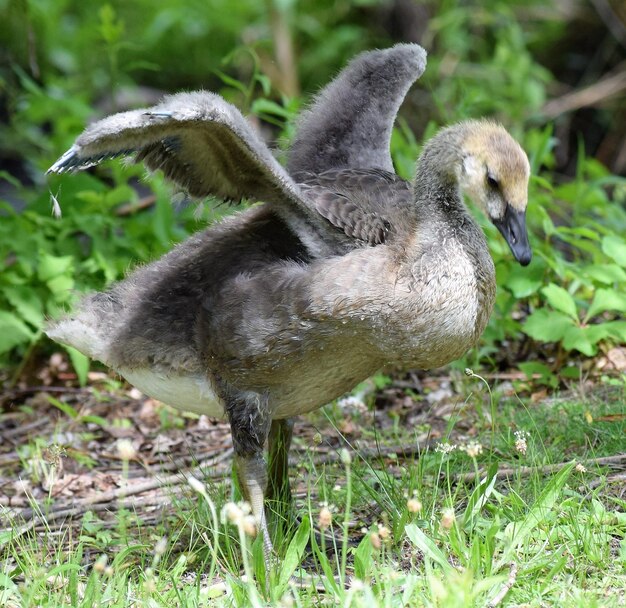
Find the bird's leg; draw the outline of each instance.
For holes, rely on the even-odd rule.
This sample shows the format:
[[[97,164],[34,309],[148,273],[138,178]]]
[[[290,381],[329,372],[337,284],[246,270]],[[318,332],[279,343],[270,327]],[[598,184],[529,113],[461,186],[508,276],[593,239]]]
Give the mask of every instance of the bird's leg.
[[[266,569],[269,573],[273,552],[273,548],[267,525],[264,508],[264,500],[267,487],[267,466],[263,456],[263,448],[269,432],[270,422],[267,396],[256,392],[240,391],[226,385],[221,386],[227,415],[230,423],[235,454],[234,461],[235,468],[243,496],[250,504],[257,528],[263,536],[263,544]]]
[[[278,526],[281,521],[291,524],[291,493],[289,481],[288,460],[288,455],[293,433],[293,420],[289,419],[272,420],[269,433],[268,444],[268,487],[267,496],[268,502],[277,516]]]
[[[260,453],[250,457],[235,454],[234,462],[238,478],[244,498],[250,504],[258,529],[263,536],[264,559],[267,572],[272,565],[273,547],[267,525],[264,506],[264,498],[267,485],[267,476],[266,463]]]

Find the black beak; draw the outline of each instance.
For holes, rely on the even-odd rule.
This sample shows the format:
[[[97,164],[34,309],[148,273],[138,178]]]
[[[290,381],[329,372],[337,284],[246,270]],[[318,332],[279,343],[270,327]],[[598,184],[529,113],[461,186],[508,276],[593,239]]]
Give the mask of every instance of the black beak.
[[[526,266],[530,263],[532,256],[532,252],[529,244],[525,219],[525,211],[516,211],[508,204],[503,217],[497,220],[492,220],[507,242],[515,258],[522,266]]]

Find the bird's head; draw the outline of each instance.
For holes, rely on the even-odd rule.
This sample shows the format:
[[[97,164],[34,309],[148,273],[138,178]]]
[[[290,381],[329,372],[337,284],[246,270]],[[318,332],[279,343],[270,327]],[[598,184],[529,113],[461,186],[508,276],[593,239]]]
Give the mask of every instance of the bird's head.
[[[517,261],[524,266],[529,265],[532,255],[526,228],[525,216],[528,198],[528,184],[530,169],[528,158],[521,147],[501,125],[488,121],[473,121],[467,123],[466,136],[461,145],[461,159],[458,178],[461,190],[480,206],[504,237]]]

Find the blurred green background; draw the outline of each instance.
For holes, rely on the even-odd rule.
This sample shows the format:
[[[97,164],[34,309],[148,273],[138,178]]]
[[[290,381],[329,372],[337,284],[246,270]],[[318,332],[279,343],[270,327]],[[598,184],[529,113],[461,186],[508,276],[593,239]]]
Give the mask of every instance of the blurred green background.
[[[423,139],[438,126],[468,117],[491,116],[505,124],[527,149],[533,169],[528,220],[536,259],[526,271],[516,267],[494,227],[485,225],[498,271],[499,292],[495,315],[480,348],[459,363],[503,368],[518,367],[554,388],[568,376],[578,376],[626,341],[626,209],[626,5],[620,0],[465,1],[367,0],[354,1],[304,0],[113,1],[100,3],[71,0],[0,0],[0,348],[1,380],[8,383],[41,381],[41,369],[53,347],[41,332],[44,319],[68,307],[76,292],[104,287],[136,263],[150,260],[227,209],[170,206],[172,191],[158,175],[146,179],[142,168],[113,162],[78,175],[45,177],[45,169],[67,148],[87,123],[111,112],[154,104],[164,93],[201,88],[216,91],[251,116],[269,143],[279,148],[287,146],[298,111],[351,57],[361,51],[404,41],[420,42],[430,54],[426,73],[407,96],[391,145],[397,172],[409,179]],[[84,383],[89,363],[76,353],[69,352],[80,381]],[[62,219],[50,216],[54,200],[62,205]]]

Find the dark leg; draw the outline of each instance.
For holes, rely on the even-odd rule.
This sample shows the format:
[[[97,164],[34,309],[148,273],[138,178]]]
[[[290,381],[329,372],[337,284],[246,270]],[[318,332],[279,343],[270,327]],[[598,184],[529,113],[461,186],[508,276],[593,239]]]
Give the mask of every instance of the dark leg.
[[[222,393],[231,429],[235,454],[234,463],[244,498],[250,503],[259,531],[263,536],[265,564],[267,569],[270,568],[273,549],[265,517],[264,502],[267,485],[267,466],[263,456],[263,448],[269,432],[270,421],[266,396],[255,392],[239,391],[222,384]]]
[[[269,511],[274,516],[270,518],[273,524],[272,528],[279,536],[295,523],[292,511],[291,491],[289,482],[288,455],[293,432],[293,421],[288,419],[272,421],[269,434],[268,445],[268,480],[267,503]]]
[[[267,496],[269,500],[287,504],[291,503],[291,493],[289,481],[288,460],[288,455],[293,433],[293,422],[290,418],[289,419],[273,420],[270,428],[268,444],[268,459],[269,463],[268,476],[268,491]]]

